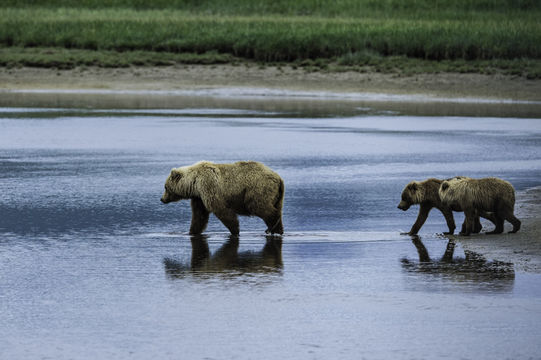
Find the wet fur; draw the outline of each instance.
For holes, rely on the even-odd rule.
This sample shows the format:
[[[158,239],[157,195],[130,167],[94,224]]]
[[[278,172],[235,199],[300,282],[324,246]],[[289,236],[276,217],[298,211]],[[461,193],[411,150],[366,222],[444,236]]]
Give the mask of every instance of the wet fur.
[[[268,233],[283,234],[282,211],[284,192],[284,183],[280,176],[261,163],[250,161],[243,161],[230,164],[218,164],[202,161],[192,165],[173,169],[165,182],[165,189],[161,201],[166,203],[183,199],[191,199],[192,219],[190,230],[190,234],[200,234],[206,228],[210,213],[214,213],[233,235],[239,235],[239,225],[237,215],[258,216],[266,222]]]
[[[495,222],[496,228],[487,234],[503,233],[504,220],[509,221],[513,226],[512,234],[520,229],[521,223],[514,215],[515,195],[515,191],[512,185],[506,181],[498,178],[490,177],[492,178],[475,179],[467,178],[445,180],[440,186],[439,193],[441,199],[444,204],[452,208],[459,208],[464,211],[466,218],[466,227],[462,234],[469,235],[473,232],[475,218],[484,212],[490,212],[494,213]]]

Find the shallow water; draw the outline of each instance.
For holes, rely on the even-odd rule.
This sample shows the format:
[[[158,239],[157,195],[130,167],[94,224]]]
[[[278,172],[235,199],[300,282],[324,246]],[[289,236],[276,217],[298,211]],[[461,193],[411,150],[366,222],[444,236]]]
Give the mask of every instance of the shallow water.
[[[419,116],[414,112],[336,104],[319,111],[308,105],[277,107],[240,106],[223,108],[212,103],[207,107],[186,107],[164,109],[2,108],[0,112],[0,312],[0,359],[184,358],[189,359],[316,358],[376,359],[393,358],[538,358],[541,351],[541,275],[523,272],[498,259],[487,259],[438,234],[447,229],[442,215],[433,211],[416,239],[399,234],[410,229],[417,215],[417,207],[405,212],[396,209],[403,186],[412,179],[466,175],[475,177],[496,176],[510,180],[519,191],[541,184],[541,118],[532,117]],[[264,223],[258,218],[241,218],[241,240],[231,239],[221,223],[212,216],[204,237],[187,236],[190,220],[189,202],[162,205],[159,201],[169,169],[204,159],[222,162],[250,159],[264,162],[285,178],[284,237],[266,237]],[[463,216],[454,215],[458,225]]]

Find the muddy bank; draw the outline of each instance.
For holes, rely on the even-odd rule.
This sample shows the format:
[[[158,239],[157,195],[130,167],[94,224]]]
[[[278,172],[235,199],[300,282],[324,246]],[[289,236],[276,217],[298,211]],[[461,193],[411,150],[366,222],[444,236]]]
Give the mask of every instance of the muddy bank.
[[[394,74],[347,72],[308,72],[303,69],[295,69],[291,67],[264,67],[240,65],[198,65],[192,66],[109,68],[78,68],[71,70],[64,70],[33,68],[0,68],[0,89],[98,89],[121,90],[167,90],[233,87],[279,89],[297,91],[325,91],[343,93],[421,94],[439,97],[523,100],[530,101],[541,101],[541,81],[512,76],[496,75],[443,73],[439,74],[421,74],[406,76]]]
[[[513,234],[505,233],[498,235],[489,235],[481,234],[468,237],[458,236],[455,237],[462,245],[465,250],[479,253],[490,259],[513,263],[518,271],[541,273],[541,187],[534,187],[523,192],[517,193],[516,215],[522,222],[521,230],[517,233]],[[493,225],[489,223],[483,224],[485,229],[492,229]],[[510,230],[510,225],[505,223],[506,231]]]
[[[541,81],[507,76],[492,76],[473,74],[428,74],[405,77],[390,74],[346,72],[342,73],[308,72],[301,69],[269,67],[263,68],[231,65],[209,66],[194,66],[148,67],[115,69],[93,68],[82,68],[71,70],[62,70],[31,68],[6,69],[0,67],[0,106],[11,107],[106,108],[158,109],[193,108],[233,108],[288,112],[301,112],[309,116],[324,116],[328,113],[345,116],[358,114],[360,108],[410,115],[433,116],[537,117],[541,117]]]

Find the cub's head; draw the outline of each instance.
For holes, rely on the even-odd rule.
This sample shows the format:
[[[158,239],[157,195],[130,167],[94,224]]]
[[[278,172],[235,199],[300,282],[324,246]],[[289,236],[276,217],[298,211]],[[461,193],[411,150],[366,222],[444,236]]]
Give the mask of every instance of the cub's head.
[[[422,192],[421,185],[417,181],[412,181],[405,187],[403,191],[401,196],[401,200],[397,207],[402,210],[405,211],[409,209],[411,205],[421,203],[422,199]]]
[[[449,202],[449,193],[450,193],[449,189],[450,189],[452,180],[446,180],[441,183],[441,184],[438,191],[438,194],[442,202],[446,204],[447,203]]]
[[[445,204],[449,206],[453,206],[456,201],[457,193],[457,188],[461,186],[459,185],[469,178],[461,177],[456,177],[454,178],[448,179],[442,182],[439,188],[438,193],[441,201]]]
[[[183,176],[183,172],[178,169],[172,169],[170,174],[166,180],[164,185],[165,189],[163,194],[160,200],[164,204],[181,200],[182,198],[178,193],[179,187],[179,183]]]

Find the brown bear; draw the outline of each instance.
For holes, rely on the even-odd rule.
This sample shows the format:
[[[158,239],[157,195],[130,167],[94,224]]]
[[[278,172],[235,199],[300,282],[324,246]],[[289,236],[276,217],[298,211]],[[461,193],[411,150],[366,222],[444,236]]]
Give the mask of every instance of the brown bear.
[[[456,227],[452,211],[463,211],[458,207],[451,208],[442,202],[438,193],[441,184],[444,180],[432,178],[422,181],[413,181],[407,184],[402,193],[400,202],[397,207],[404,211],[408,210],[412,204],[420,204],[420,207],[417,219],[408,233],[408,235],[416,235],[426,220],[432,208],[436,208],[441,211],[445,218],[449,229],[445,234],[453,234]],[[477,216],[474,226],[474,232],[481,232],[482,226]],[[480,215],[494,222],[491,214],[484,212]],[[465,230],[466,222],[462,224],[462,232]],[[456,179],[464,177],[456,177]]]
[[[492,212],[494,216],[495,229],[487,234],[498,234],[503,232],[504,226],[504,220],[509,221],[513,226],[511,233],[515,233],[520,229],[521,223],[514,215],[515,195],[515,191],[512,185],[508,181],[493,177],[480,179],[464,178],[451,179],[442,182],[439,189],[439,194],[442,201],[445,205],[454,208],[461,208],[464,212],[466,217],[465,221],[466,225],[462,235],[469,235],[473,232],[475,224],[475,218],[484,212]]]
[[[280,176],[269,168],[260,163],[252,161],[241,161],[230,164],[216,164],[205,160],[192,165],[178,168],[173,168],[165,183],[165,191],[161,199],[162,203],[167,203],[184,199],[191,199],[192,217],[190,229],[190,234],[200,234],[206,228],[209,218],[209,214],[213,213],[229,230],[234,235],[239,235],[239,223],[236,215],[257,216],[263,219],[268,227],[266,232],[273,234],[283,234],[282,211],[284,192],[284,183]]]

